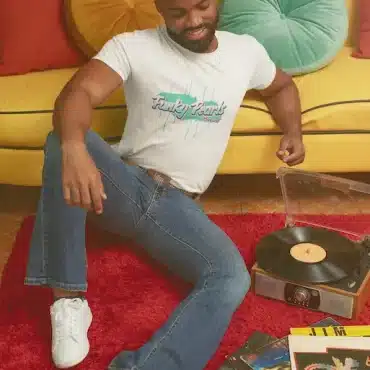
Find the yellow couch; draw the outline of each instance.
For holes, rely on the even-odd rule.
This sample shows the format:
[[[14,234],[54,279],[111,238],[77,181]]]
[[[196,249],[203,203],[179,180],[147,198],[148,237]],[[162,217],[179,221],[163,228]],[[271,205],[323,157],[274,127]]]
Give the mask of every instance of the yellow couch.
[[[350,34],[346,45],[329,66],[317,72],[295,78],[302,100],[304,139],[307,151],[307,158],[301,168],[312,171],[327,172],[361,172],[370,170],[370,90],[369,86],[370,60],[359,60],[351,57],[356,22],[353,9],[355,0],[348,0],[348,7],[350,18]],[[0,183],[31,186],[40,185],[43,160],[43,143],[52,126],[52,111],[55,98],[76,69],[65,69],[30,73],[25,75],[0,77]],[[281,164],[274,155],[279,143],[280,134],[264,104],[252,96],[247,95],[239,111],[227,150],[218,171],[220,174],[267,173],[275,172]],[[94,111],[93,128],[108,141],[115,142],[120,139],[127,114],[121,91],[116,91],[108,100]]]

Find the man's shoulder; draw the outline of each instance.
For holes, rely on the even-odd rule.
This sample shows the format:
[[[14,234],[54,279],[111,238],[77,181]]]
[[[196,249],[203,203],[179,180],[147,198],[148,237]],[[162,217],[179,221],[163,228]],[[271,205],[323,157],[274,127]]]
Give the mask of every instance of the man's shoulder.
[[[136,30],[129,32],[125,32],[118,34],[114,36],[115,39],[124,43],[129,43],[134,41],[137,46],[139,42],[140,43],[157,41],[159,37],[159,31],[158,26],[157,28],[153,28],[140,30]]]
[[[252,47],[258,43],[257,39],[253,36],[248,34],[238,34],[230,32],[231,31],[218,30],[217,33],[217,37],[218,37],[224,40],[229,44],[232,43],[234,47],[235,43],[236,44],[242,47]]]

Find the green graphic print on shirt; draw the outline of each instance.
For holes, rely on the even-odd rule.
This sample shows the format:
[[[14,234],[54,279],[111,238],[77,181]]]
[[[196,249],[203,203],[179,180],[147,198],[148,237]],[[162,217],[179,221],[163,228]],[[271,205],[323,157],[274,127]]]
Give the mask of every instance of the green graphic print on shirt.
[[[170,93],[163,92],[157,95],[159,96],[153,98],[153,102],[152,109],[171,113],[176,118],[183,121],[188,120],[208,122],[219,122],[221,119],[227,107],[224,102],[218,103],[212,100],[206,101],[200,101],[188,94]]]

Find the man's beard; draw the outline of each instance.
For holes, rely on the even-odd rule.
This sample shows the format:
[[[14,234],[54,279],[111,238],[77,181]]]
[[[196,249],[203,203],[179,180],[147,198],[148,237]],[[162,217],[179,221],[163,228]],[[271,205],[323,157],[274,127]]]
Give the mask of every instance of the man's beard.
[[[216,28],[217,30],[218,21],[219,17],[217,17],[213,23],[205,23],[201,25],[196,28],[188,28],[181,32],[182,33],[177,33],[171,29],[167,28],[167,32],[172,39],[183,47],[193,52],[198,53],[202,53],[207,52],[215,36]],[[206,38],[198,40],[191,40],[186,37],[186,32],[194,30],[205,28],[207,32]]]

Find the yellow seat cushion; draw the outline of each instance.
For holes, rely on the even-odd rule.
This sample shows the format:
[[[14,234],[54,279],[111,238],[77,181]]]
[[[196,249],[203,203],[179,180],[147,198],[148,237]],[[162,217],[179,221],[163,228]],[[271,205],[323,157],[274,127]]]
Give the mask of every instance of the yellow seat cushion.
[[[77,70],[71,69],[51,70],[20,75],[1,77],[0,102],[0,146],[4,148],[42,148],[47,134],[52,128],[52,114],[55,100],[63,87]],[[121,136],[127,116],[127,111],[124,105],[124,96],[120,88],[110,96],[108,100],[94,110],[92,124],[94,129],[107,139]]]
[[[163,19],[155,7],[154,0],[66,0],[64,5],[68,31],[77,45],[88,57],[92,57],[104,44],[108,40],[115,35],[125,32],[131,32],[138,29],[143,29],[152,28],[163,23]]]
[[[316,72],[294,78],[300,93],[303,116],[303,131],[342,131],[351,130],[370,131],[370,104],[369,83],[366,76],[370,76],[370,63],[366,60],[355,59],[351,56],[352,48],[344,47],[333,62],[325,68]],[[236,120],[233,131],[238,133],[257,132],[265,133],[278,130],[264,103],[253,94],[247,94]]]

